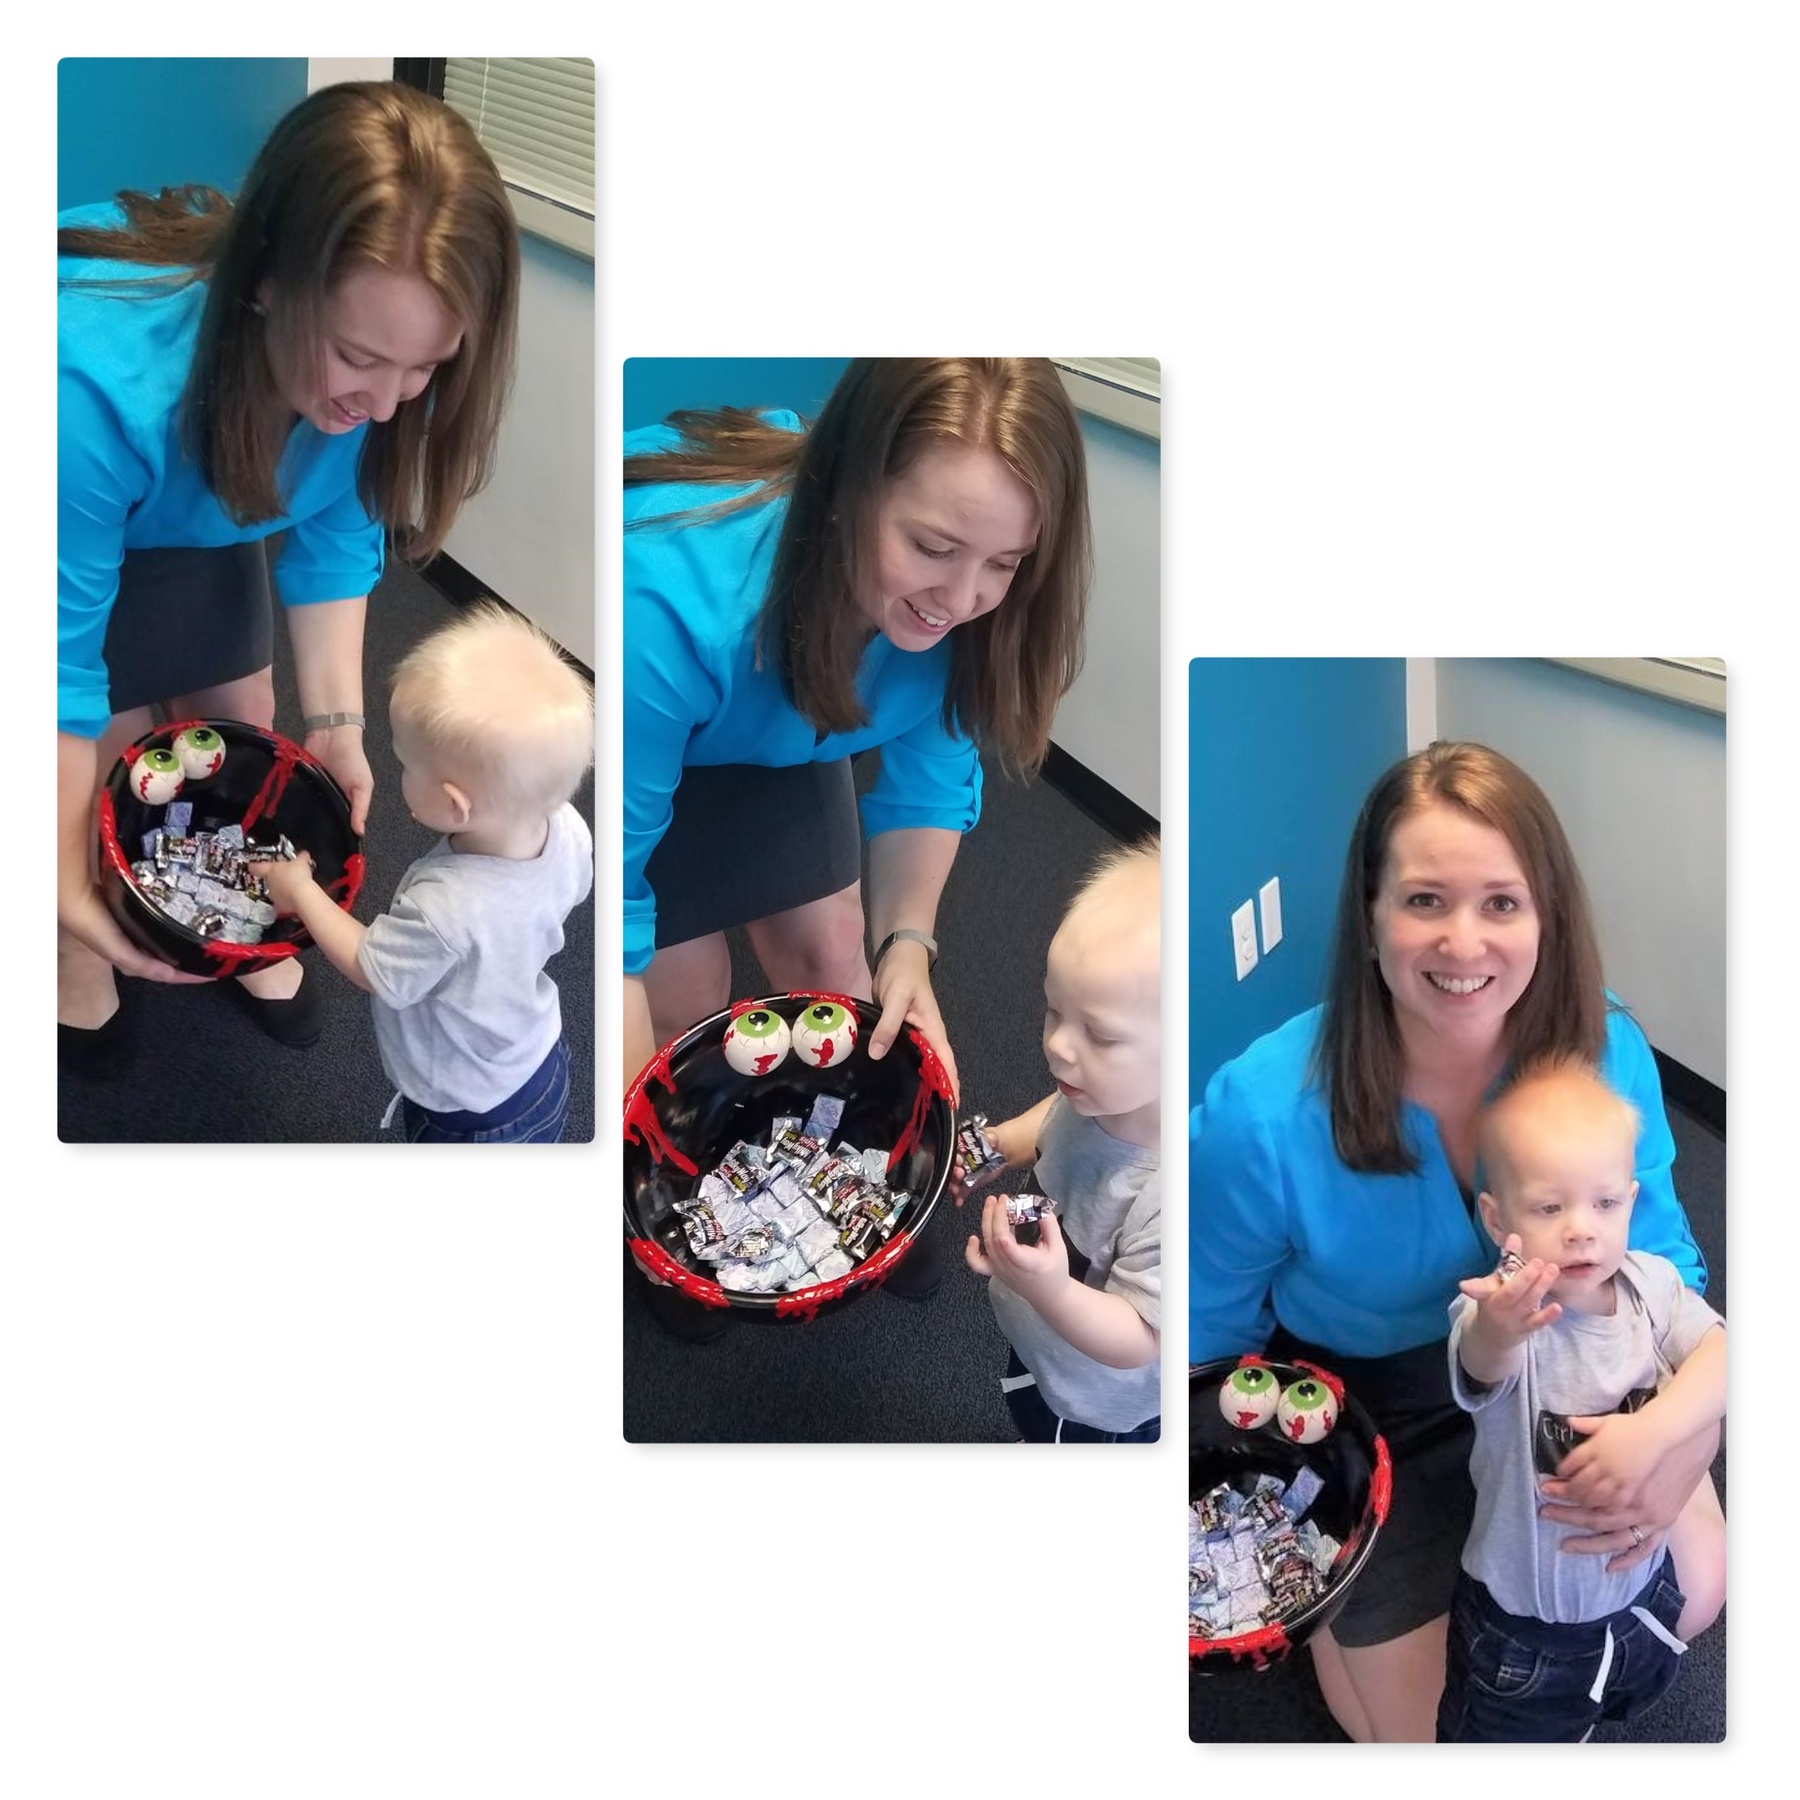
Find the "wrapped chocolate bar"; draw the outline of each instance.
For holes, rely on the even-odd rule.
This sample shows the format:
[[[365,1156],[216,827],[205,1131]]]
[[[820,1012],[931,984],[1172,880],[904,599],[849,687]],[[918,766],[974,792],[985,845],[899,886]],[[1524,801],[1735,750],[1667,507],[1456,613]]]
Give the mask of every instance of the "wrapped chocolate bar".
[[[965,1191],[977,1187],[1001,1173],[1007,1165],[1005,1157],[993,1144],[988,1134],[989,1122],[985,1114],[977,1113],[958,1127],[955,1155],[955,1172]]]
[[[1004,1196],[1006,1217],[1009,1224],[1017,1226],[1038,1222],[1043,1214],[1055,1211],[1054,1202],[1047,1197],[1028,1193]]]

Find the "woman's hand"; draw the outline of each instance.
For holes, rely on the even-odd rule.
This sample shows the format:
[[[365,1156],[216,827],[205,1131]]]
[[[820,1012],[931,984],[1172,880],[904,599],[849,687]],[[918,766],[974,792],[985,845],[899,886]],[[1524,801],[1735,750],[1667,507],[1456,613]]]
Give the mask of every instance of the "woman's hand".
[[[877,1061],[886,1054],[905,1024],[916,1027],[942,1063],[952,1086],[953,1105],[960,1105],[960,1084],[956,1065],[929,978],[929,957],[924,945],[904,939],[890,948],[873,975],[874,998],[882,1013],[869,1041],[868,1054]]]
[[[87,882],[71,892],[59,892],[58,921],[64,930],[123,974],[145,980],[178,984],[197,984],[206,978],[184,973],[134,945],[111,916],[99,887]]]
[[[1654,1402],[1641,1413],[1572,1420],[1591,1435],[1565,1458],[1558,1476],[1540,1481],[1542,1518],[1575,1528],[1560,1546],[1565,1553],[1608,1556],[1607,1569],[1612,1573],[1635,1567],[1652,1555],[1710,1468],[1721,1434],[1716,1424],[1661,1449],[1655,1461],[1640,1469],[1647,1432],[1654,1434]],[[1610,1450],[1601,1447],[1601,1437],[1612,1437],[1620,1426],[1631,1427]]]
[[[304,747],[322,763],[343,790],[350,804],[352,830],[359,836],[364,833],[368,808],[374,787],[374,778],[366,756],[363,729],[353,725],[342,725],[308,732]]]

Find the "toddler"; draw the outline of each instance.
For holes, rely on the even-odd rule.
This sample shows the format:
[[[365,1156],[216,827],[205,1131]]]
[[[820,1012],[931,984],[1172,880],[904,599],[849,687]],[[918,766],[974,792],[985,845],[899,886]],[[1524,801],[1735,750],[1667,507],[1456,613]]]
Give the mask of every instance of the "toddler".
[[[966,1261],[990,1282],[990,1301],[1013,1350],[1001,1390],[1026,1441],[1156,1441],[1160,1414],[1160,851],[1154,841],[1107,854],[1078,891],[1048,950],[1043,1043],[1057,1091],[1029,1111],[991,1129],[989,1136],[1013,1168],[1036,1164],[1035,1186],[1057,1206],[1042,1215],[1036,1242],[1022,1242],[1007,1221],[1004,1195],[990,1194],[983,1204],[980,1234],[967,1240]]]
[[[593,699],[588,685],[546,636],[522,617],[492,602],[471,606],[413,648],[394,671],[389,716],[406,805],[415,821],[446,835],[402,877],[389,910],[366,928],[334,904],[312,878],[310,860],[256,865],[277,908],[297,914],[332,965],[372,996],[377,1045],[411,1142],[555,1142],[561,1136],[568,1109],[568,1061],[557,990],[544,965],[563,947],[563,921],[593,888],[593,845],[587,826],[569,801],[593,759]]]
[[[1495,1273],[1462,1283],[1449,1338],[1451,1385],[1459,1404],[1474,1415],[1475,1513],[1450,1618],[1447,1678],[1438,1716],[1438,1741],[1583,1741],[1601,1719],[1628,1718],[1668,1690],[1685,1647],[1678,1633],[1684,1602],[1668,1547],[1637,1566],[1614,1571],[1610,1556],[1562,1553],[1564,1527],[1539,1517],[1539,1477],[1601,1459],[1629,1491],[1669,1447],[1724,1417],[1725,1341],[1722,1321],[1663,1258],[1628,1249],[1638,1115],[1589,1065],[1564,1058],[1526,1071],[1483,1113],[1478,1130],[1478,1158],[1489,1188],[1478,1197],[1483,1221],[1505,1254]],[[1717,1504],[1705,1481],[1669,1536],[1677,1547],[1690,1512]]]

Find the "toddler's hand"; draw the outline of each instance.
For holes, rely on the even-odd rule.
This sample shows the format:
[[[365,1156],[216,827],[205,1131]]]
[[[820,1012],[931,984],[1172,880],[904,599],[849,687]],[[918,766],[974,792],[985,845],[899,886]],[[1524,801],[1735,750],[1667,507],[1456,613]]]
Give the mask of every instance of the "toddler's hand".
[[[1478,1302],[1480,1326],[1492,1342],[1516,1343],[1560,1318],[1563,1307],[1554,1301],[1545,1304],[1546,1296],[1560,1273],[1559,1266],[1534,1257],[1507,1276],[1497,1271],[1459,1283],[1460,1292]],[[1516,1258],[1522,1251],[1522,1241],[1516,1233],[1508,1235],[1503,1248]]]
[[[271,903],[283,914],[292,914],[297,911],[299,896],[308,888],[314,885],[313,860],[309,853],[303,851],[292,861],[275,860],[250,864],[250,872],[266,885]]]
[[[997,1279],[1035,1307],[1069,1280],[1068,1252],[1054,1212],[1041,1212],[1039,1241],[1035,1244],[1020,1243],[1006,1217],[1006,1195],[989,1194],[983,1204],[981,1234],[968,1238],[964,1260],[975,1273]]]

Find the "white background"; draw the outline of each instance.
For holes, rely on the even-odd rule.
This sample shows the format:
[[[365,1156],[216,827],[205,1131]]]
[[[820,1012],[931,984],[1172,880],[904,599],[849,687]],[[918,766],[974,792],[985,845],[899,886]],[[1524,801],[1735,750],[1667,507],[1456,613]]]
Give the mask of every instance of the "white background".
[[[710,6],[607,8],[577,32],[505,14],[534,46],[596,57],[600,90],[599,467],[615,444],[624,356],[1053,350],[1068,345],[1162,359],[1169,1095],[1183,1095],[1185,662],[1192,653],[1597,654],[1704,651],[1730,660],[1735,1474],[1731,1743],[1669,1779],[1744,1780],[1746,1748],[1785,1740],[1773,1640],[1792,1580],[1783,1411],[1748,1410],[1757,1354],[1778,1364],[1795,1185],[1775,1146],[1795,1067],[1775,1019],[1791,980],[1796,792],[1787,653],[1795,594],[1795,42],[1785,7],[1555,6]],[[1015,1449],[633,1449],[620,1442],[617,1163],[609,1143],[529,1155],[530,1167],[341,1149],[200,1149],[181,1159],[55,1144],[46,893],[25,857],[8,883],[28,917],[7,1058],[14,1147],[0,1208],[0,1790],[36,1795],[576,1795],[610,1791],[1202,1791],[1220,1781],[1290,1794],[1343,1778],[1342,1753],[1189,1746],[1178,1610],[1181,1448],[1058,1459]],[[12,284],[12,389],[23,404],[8,459],[29,670],[48,667],[50,556],[48,281]],[[31,59],[5,123],[24,266],[48,193],[54,79],[49,55]],[[602,845],[616,833],[617,509],[599,506]],[[364,47],[350,8],[308,8],[316,44],[194,32],[213,53]],[[416,15],[394,48],[486,48],[443,8]],[[1426,1770],[1493,1791],[1526,1772],[1507,1758]],[[82,52],[172,49],[170,16]],[[617,925],[617,872],[601,857],[601,964]],[[1179,1319],[1185,1232],[1170,1223],[1170,1318]],[[1352,1777],[1392,1779],[1400,1752],[1357,1758]],[[170,1059],[166,1103],[205,1065]]]

